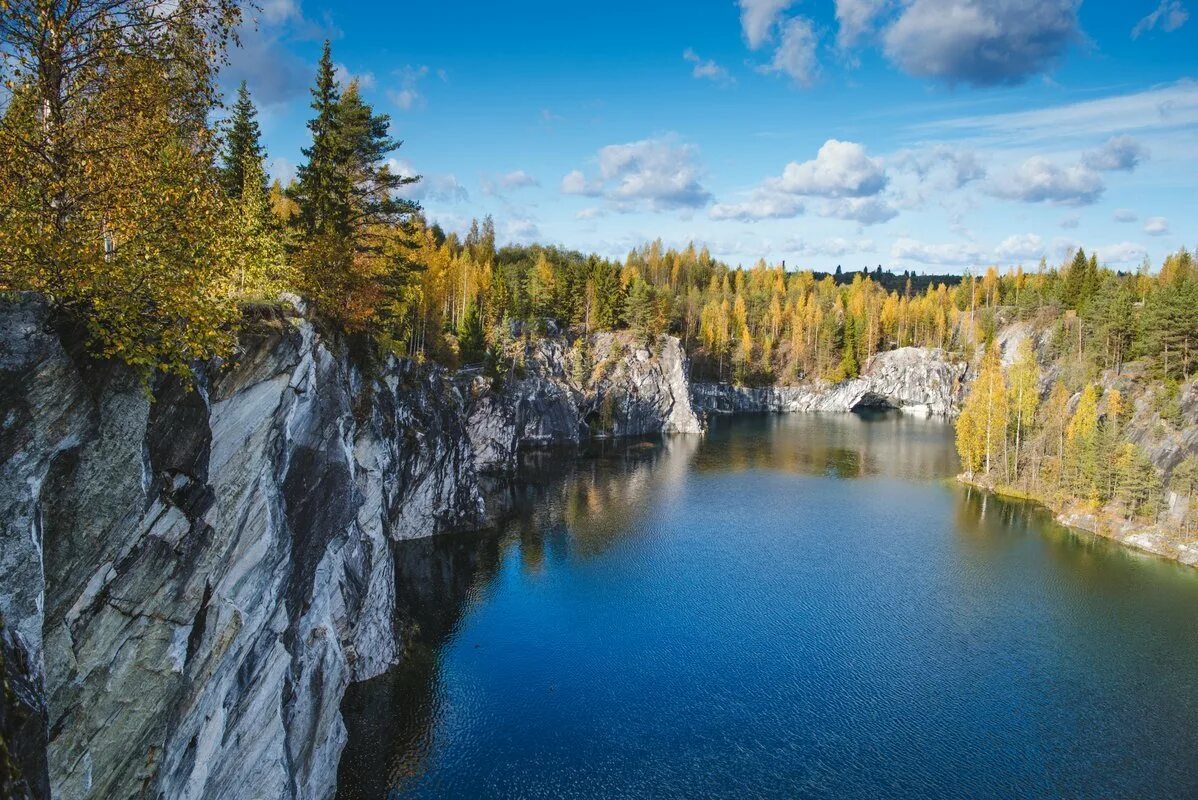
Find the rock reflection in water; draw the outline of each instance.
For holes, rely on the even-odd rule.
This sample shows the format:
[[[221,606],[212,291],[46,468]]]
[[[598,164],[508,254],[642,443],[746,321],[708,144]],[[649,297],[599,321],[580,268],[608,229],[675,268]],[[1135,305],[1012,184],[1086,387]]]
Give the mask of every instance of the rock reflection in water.
[[[515,547],[525,572],[542,572],[547,559],[582,558],[601,554],[629,531],[640,516],[684,477],[701,439],[693,435],[641,440],[595,440],[579,450],[544,450],[525,453],[517,479],[486,478],[485,487],[494,528],[487,532],[437,536],[396,544],[397,623],[405,649],[400,665],[375,679],[349,687],[341,708],[350,737],[339,767],[338,799],[384,798],[418,775],[432,748],[437,719],[444,713],[435,683],[441,650],[472,603],[484,596],[505,554]]]
[[[588,452],[532,455],[518,480],[493,486],[494,533],[409,543],[397,555],[405,660],[396,671],[350,690],[343,708],[350,738],[339,771],[341,798],[716,797],[956,798],[961,797],[1198,797],[1191,760],[1198,743],[1197,585],[1193,574],[1056,526],[1047,511],[947,483],[957,469],[950,425],[898,416],[798,415],[717,420],[708,436],[655,442],[595,444]]]
[[[854,414],[797,414],[757,417],[716,418],[694,464],[699,471],[737,471],[749,469],[767,469],[804,474],[844,478],[879,476],[921,480],[939,479],[955,473],[958,463],[954,446],[942,420],[911,416],[895,411],[868,411]]]

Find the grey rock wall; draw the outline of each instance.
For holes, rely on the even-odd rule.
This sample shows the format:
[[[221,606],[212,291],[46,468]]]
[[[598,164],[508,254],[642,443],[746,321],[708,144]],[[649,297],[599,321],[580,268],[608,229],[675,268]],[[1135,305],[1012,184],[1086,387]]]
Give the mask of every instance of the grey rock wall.
[[[895,408],[907,413],[948,417],[955,416],[961,409],[969,366],[938,349],[907,347],[876,354],[870,359],[860,377],[835,384],[821,382],[792,386],[740,387],[726,384],[694,383],[691,388],[695,406],[708,413],[768,412],[773,413],[821,411],[826,412],[845,412],[868,407]]]
[[[442,373],[391,360],[376,380],[366,381],[340,350],[301,317],[275,314],[250,327],[232,364],[201,369],[192,385],[170,378],[147,388],[125,370],[68,355],[39,300],[28,298],[0,307],[0,502],[4,584],[0,602],[20,662],[22,679],[41,689],[32,709],[49,732],[42,772],[56,798],[330,797],[345,736],[338,705],[348,683],[381,673],[399,657],[402,645],[394,630],[394,542],[476,524],[483,514],[459,394]]]
[[[340,345],[299,314],[272,310],[246,327],[234,359],[198,367],[191,381],[165,377],[148,386],[122,367],[86,358],[77,335],[58,330],[44,302],[27,296],[0,304],[0,677],[5,686],[0,732],[22,781],[3,788],[14,796],[76,798],[324,798],[332,796],[346,734],[339,707],[348,685],[378,675],[402,657],[406,634],[395,614],[399,543],[486,522],[478,469],[511,469],[521,447],[576,441],[585,436],[701,431],[690,403],[684,355],[676,339],[662,338],[652,350],[633,346],[626,335],[601,334],[586,340],[587,370],[581,377],[569,342],[558,337],[528,344],[524,375],[497,390],[483,379],[459,388],[443,371],[392,358],[366,378]]]
[[[599,333],[572,342],[563,336],[537,340],[525,345],[522,375],[505,380],[497,390],[488,379],[477,379],[470,385],[469,433],[476,455],[476,466],[483,471],[509,471],[514,468],[519,448],[578,442],[590,436],[632,436],[665,433],[702,433],[702,422],[692,406],[685,353],[676,337],[663,336],[647,347],[626,333]]]

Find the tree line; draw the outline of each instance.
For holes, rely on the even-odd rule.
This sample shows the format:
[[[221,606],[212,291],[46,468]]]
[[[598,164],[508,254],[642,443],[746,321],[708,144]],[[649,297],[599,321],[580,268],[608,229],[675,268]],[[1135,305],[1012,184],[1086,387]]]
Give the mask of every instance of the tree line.
[[[759,263],[749,268],[731,267],[696,245],[675,249],[653,241],[617,260],[541,245],[499,247],[489,217],[460,237],[428,222],[404,189],[419,178],[396,174],[387,164],[401,143],[391,136],[390,120],[365,101],[355,81],[340,86],[326,42],[311,93],[310,142],[293,181],[268,181],[255,107],[243,84],[225,122],[210,123],[220,109],[216,80],[242,15],[237,0],[191,0],[163,5],[157,0],[78,0],[70,4],[7,3],[0,6],[0,65],[7,89],[0,124],[0,290],[33,290],[86,323],[97,352],[143,369],[186,372],[192,362],[230,350],[245,303],[272,301],[284,290],[300,294],[321,319],[384,350],[452,365],[500,361],[511,339],[555,327],[589,331],[627,328],[647,342],[663,332],[678,335],[692,354],[696,378],[754,383],[844,379],[858,375],[875,352],[913,344],[964,353],[993,334],[1002,309],[1054,319],[1061,343],[1109,366],[1145,357],[1166,380],[1183,381],[1193,372],[1197,301],[1190,254],[1172,255],[1159,274],[1117,274],[1080,250],[1063,265],[932,278],[874,270],[830,275]]]

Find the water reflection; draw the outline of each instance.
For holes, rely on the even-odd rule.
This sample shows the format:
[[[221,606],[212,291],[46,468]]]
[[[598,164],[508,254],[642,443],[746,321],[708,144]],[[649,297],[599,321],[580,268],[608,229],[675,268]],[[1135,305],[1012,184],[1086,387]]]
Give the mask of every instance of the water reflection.
[[[525,575],[540,575],[549,563],[596,556],[619,541],[654,504],[682,483],[701,438],[679,437],[590,442],[579,450],[541,450],[524,454],[517,480],[492,478],[483,485],[493,526],[492,531],[441,536],[396,544],[397,628],[406,647],[400,665],[377,678],[350,686],[341,707],[350,738],[339,767],[338,799],[395,797],[395,790],[419,775],[434,745],[435,723],[445,712],[436,681],[444,645],[455,632],[465,610],[484,597],[505,555],[517,558]]]
[[[950,425],[892,414],[874,417],[801,415],[718,420],[707,436],[593,444],[580,453],[530,453],[518,479],[489,486],[494,532],[409,542],[397,550],[398,620],[408,648],[400,668],[351,688],[342,707],[350,737],[339,772],[338,798],[659,796],[664,797],[1102,797],[1198,796],[1187,760],[1198,743],[1198,629],[1198,582],[1193,574],[1056,525],[1046,510],[944,482],[958,469]]]
[[[700,470],[722,470],[769,469],[805,474],[844,478],[883,476],[920,480],[941,478],[955,473],[958,463],[954,446],[943,421],[907,415],[892,411],[879,411],[866,414],[798,414],[756,417],[736,417],[715,419],[695,466]]]

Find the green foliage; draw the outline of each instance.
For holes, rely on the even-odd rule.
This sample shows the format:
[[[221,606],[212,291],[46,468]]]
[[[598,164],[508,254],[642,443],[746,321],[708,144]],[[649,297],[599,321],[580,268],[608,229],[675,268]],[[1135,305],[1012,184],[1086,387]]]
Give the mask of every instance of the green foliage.
[[[468,304],[458,329],[458,335],[459,357],[462,363],[473,364],[482,360],[486,352],[486,342],[483,329],[481,314],[476,300],[471,300]]]
[[[265,151],[261,143],[260,128],[257,121],[257,111],[251,99],[246,82],[242,81],[238,90],[238,94],[229,122],[223,149],[220,176],[221,184],[230,198],[238,199],[247,187],[264,196],[268,190],[265,173],[260,169],[265,157]],[[253,180],[247,182],[247,165],[258,164],[257,174],[252,176]]]

